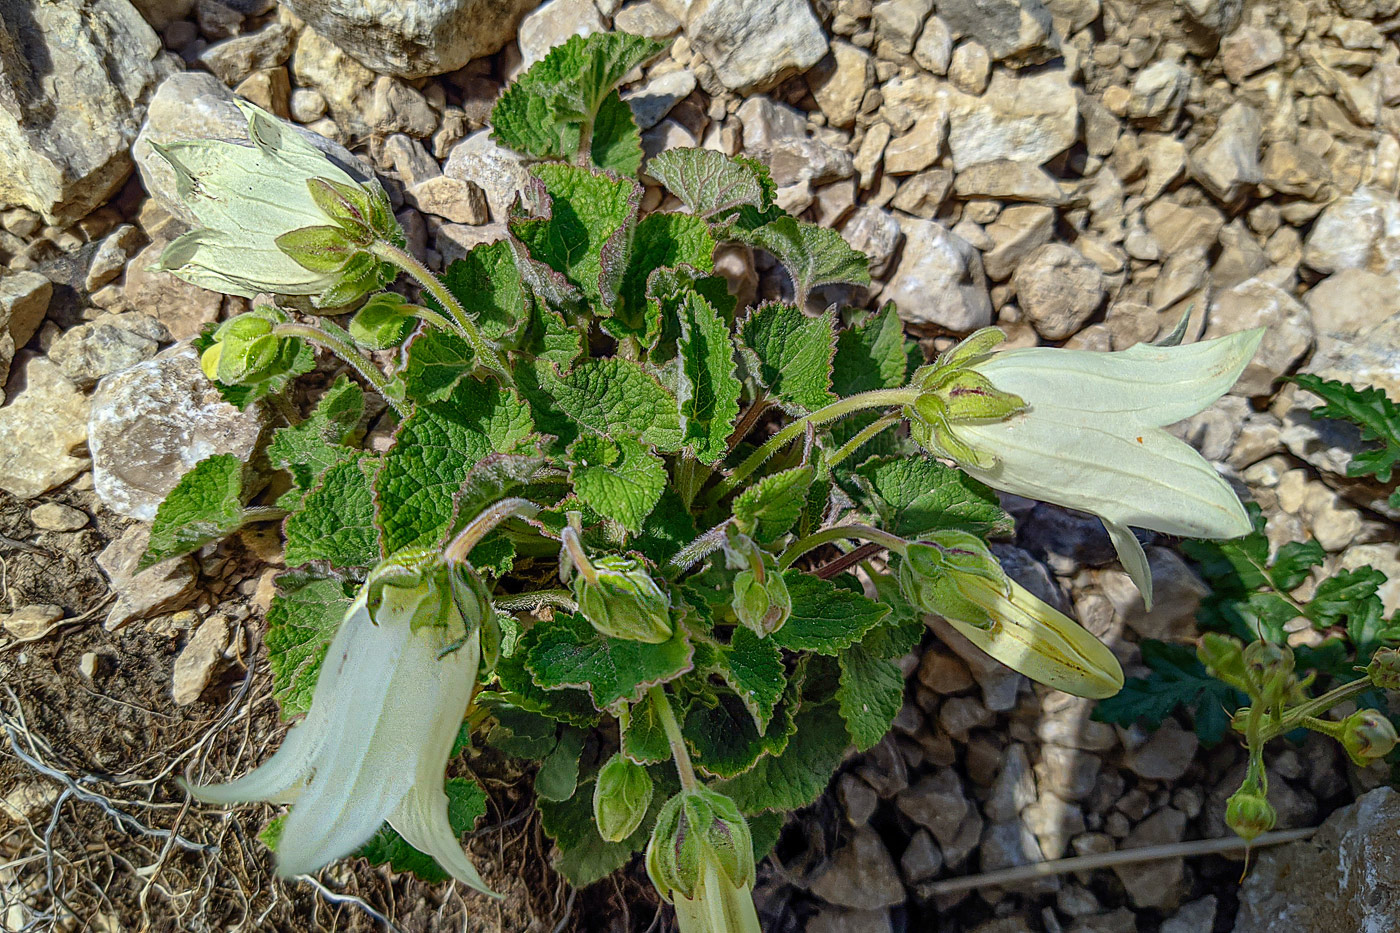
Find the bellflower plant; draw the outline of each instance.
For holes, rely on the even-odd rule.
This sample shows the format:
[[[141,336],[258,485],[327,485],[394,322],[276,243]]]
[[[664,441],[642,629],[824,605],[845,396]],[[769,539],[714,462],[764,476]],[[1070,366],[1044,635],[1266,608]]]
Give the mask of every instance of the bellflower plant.
[[[200,462],[169,495],[153,526],[147,563],[187,554],[251,522],[282,519],[286,558],[264,641],[284,716],[305,715],[270,761],[243,779],[193,789],[203,800],[291,802],[276,854],[289,875],[350,855],[482,887],[458,840],[484,810],[484,791],[457,771],[534,782],[512,805],[537,807],[564,877],[581,887],[626,866],[642,849],[659,897],[674,903],[683,933],[755,933],[760,925],[750,892],[786,813],[813,802],[848,754],[880,742],[906,700],[899,661],[928,637],[928,622],[940,616],[993,657],[1056,690],[1104,698],[1124,683],[1111,648],[1010,578],[988,542],[1015,532],[996,487],[1092,511],[1105,519],[1140,586],[1149,586],[1129,526],[1222,537],[1239,532],[1241,506],[1212,468],[1160,428],[1201,409],[1227,389],[1258,343],[1256,333],[1180,348],[1093,354],[1047,348],[994,354],[1000,331],[977,332],[927,366],[892,305],[876,311],[828,305],[827,285],[868,286],[867,261],[834,232],[786,214],[764,166],[701,148],[662,152],[645,163],[646,182],[661,184],[684,210],[643,210],[641,135],[616,86],[664,45],[612,32],[568,39],[512,83],[492,111],[495,138],[534,162],[499,241],[477,245],[437,275],[405,250],[376,182],[352,182],[273,117],[250,109],[252,148],[193,141],[165,147],[204,226],[170,254],[167,264],[192,280],[237,294],[269,292],[276,303],[212,328],[197,342],[206,371],[232,404],[265,406],[274,426],[265,461],[283,481],[260,482],[253,465],[223,454]],[[777,299],[742,307],[714,266],[725,244],[773,256]],[[317,348],[347,366],[303,412],[289,386],[314,365]],[[364,299],[345,328],[286,297],[302,295],[321,309]],[[1380,749],[1386,738],[1369,721],[1352,729],[1355,748]],[[408,274],[421,295],[379,292],[392,268]],[[383,397],[372,435],[383,440],[367,448],[366,390]]]

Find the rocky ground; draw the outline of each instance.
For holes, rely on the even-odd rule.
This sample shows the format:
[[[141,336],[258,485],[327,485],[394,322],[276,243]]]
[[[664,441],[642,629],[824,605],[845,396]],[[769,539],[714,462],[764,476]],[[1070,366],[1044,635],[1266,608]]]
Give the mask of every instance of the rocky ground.
[[[523,169],[483,128],[504,81],[570,35],[613,28],[673,39],[670,49],[626,87],[650,151],[698,144],[770,163],[784,207],[834,227],[873,258],[874,286],[852,303],[893,301],[931,350],[977,327],[998,323],[1016,343],[1119,350],[1171,330],[1189,310],[1191,338],[1267,326],[1262,353],[1230,396],[1177,429],[1265,509],[1273,543],[1316,537],[1333,568],[1375,565],[1396,579],[1383,591],[1388,614],[1400,606],[1396,516],[1375,486],[1339,478],[1356,437],[1312,423],[1305,402],[1273,380],[1299,370],[1400,391],[1400,0],[548,0],[432,0],[405,16],[391,0],[341,4],[320,0],[0,0],[0,458],[0,672],[6,744],[0,754],[0,881],[5,929],[374,928],[386,915],[403,929],[645,929],[656,908],[627,878],[574,900],[547,871],[538,826],[501,819],[472,843],[513,897],[504,908],[353,866],[326,872],[320,889],[272,882],[256,834],[264,814],[190,810],[170,778],[190,770],[227,774],[265,755],[279,733],[258,642],[281,547],[266,528],[145,573],[135,567],[155,505],[186,469],[215,451],[255,458],[269,424],[222,404],[182,342],[246,306],[148,268],[186,221],[151,141],[241,135],[234,92],[302,126],[334,157],[384,178],[414,250],[436,268],[496,236]],[[759,900],[770,932],[861,933],[910,930],[1083,933],[1361,929],[1359,916],[1393,917],[1398,853],[1375,826],[1400,826],[1400,807],[1387,789],[1336,816],[1316,839],[1260,856],[1241,887],[1239,857],[1176,858],[1006,885],[953,888],[949,880],[1055,858],[1224,836],[1223,802],[1239,783],[1244,757],[1232,744],[1208,750],[1175,722],[1152,734],[1091,722],[1088,703],[1034,687],[937,627],[907,663],[908,703],[886,741],[846,765],[825,799],[795,820],[760,876]],[[1020,532],[1002,559],[1062,597],[1137,672],[1137,638],[1189,639],[1204,584],[1167,542],[1150,549],[1160,604],[1146,613],[1096,522],[1049,506],[1012,501]],[[1272,793],[1282,828],[1314,826],[1385,776],[1354,771],[1331,744],[1271,748]],[[726,267],[739,288],[781,289],[762,257],[731,256]],[[363,21],[330,12],[351,5],[368,11]]]

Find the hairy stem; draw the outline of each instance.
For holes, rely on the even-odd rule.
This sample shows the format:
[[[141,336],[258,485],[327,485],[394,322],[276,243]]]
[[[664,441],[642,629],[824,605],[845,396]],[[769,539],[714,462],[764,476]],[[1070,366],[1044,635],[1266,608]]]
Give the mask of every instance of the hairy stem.
[[[1333,707],[1375,687],[1368,678],[1363,677],[1337,687],[1318,697],[1301,704],[1287,711],[1278,723],[1261,724],[1258,730],[1258,739],[1261,744],[1306,724],[1305,719],[1317,719]],[[1247,711],[1243,710],[1236,713],[1234,727],[1238,731],[1245,732],[1247,728]]]
[[[839,540],[859,539],[869,541],[900,554],[905,554],[908,542],[904,539],[874,527],[861,524],[841,524],[823,529],[793,543],[778,558],[779,569],[786,569],[792,565],[798,557],[824,544]]]
[[[495,607],[505,612],[534,611],[545,606],[563,609],[570,612],[577,612],[577,604],[569,591],[561,589],[552,589],[527,592],[494,600]]]
[[[695,790],[699,786],[681,730],[664,688],[660,685],[649,688],[648,694],[658,713],[668,740],[683,790]]]
[[[921,390],[908,388],[869,391],[845,398],[794,421],[779,431],[738,466],[711,491],[707,504],[713,505],[735,489],[756,470],[786,444],[798,437],[810,426],[818,426],[862,410],[907,405],[916,400]]]
[[[596,571],[583,548],[578,530],[571,525],[565,527],[561,534],[561,541],[570,558],[575,570],[581,574],[587,582],[593,585],[598,585],[598,579]]]
[[[729,521],[727,520],[702,534],[675,554],[668,563],[677,573],[682,573],[707,556],[722,547],[725,542]]]
[[[897,412],[890,412],[861,430],[832,454],[824,463],[828,476],[834,467],[862,447],[885,429],[897,423],[902,420],[902,414]]]
[[[377,366],[357,349],[347,335],[342,336],[322,327],[296,322],[275,324],[271,332],[277,336],[301,338],[314,345],[328,350],[352,368],[383,397],[401,418],[407,416],[409,410],[388,391],[390,380]]]
[[[479,513],[452,541],[444,551],[444,559],[450,563],[465,564],[472,549],[492,530],[503,521],[516,516],[532,516],[539,511],[539,506],[526,499],[515,497],[501,500]]]
[[[386,241],[378,240],[369,248],[375,256],[394,265],[409,275],[448,312],[458,332],[470,345],[480,366],[496,374],[506,386],[514,385],[507,366],[498,348],[482,335],[462,305],[437,276],[421,262],[406,251]]]

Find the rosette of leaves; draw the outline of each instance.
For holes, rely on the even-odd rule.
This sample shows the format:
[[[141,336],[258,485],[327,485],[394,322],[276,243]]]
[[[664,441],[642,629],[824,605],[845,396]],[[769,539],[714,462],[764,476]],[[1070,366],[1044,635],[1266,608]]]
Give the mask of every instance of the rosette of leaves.
[[[284,718],[305,713],[329,641],[367,570],[403,549],[447,547],[482,512],[505,500],[533,503],[473,544],[468,558],[490,588],[501,628],[486,657],[460,755],[504,754],[536,762],[533,791],[561,873],[577,885],[594,881],[622,866],[645,846],[658,812],[677,789],[677,757],[748,817],[758,858],[772,845],[785,814],[817,799],[848,750],[878,743],[903,703],[904,681],[896,661],[918,642],[925,626],[870,548],[824,545],[795,562],[779,560],[796,542],[842,522],[864,522],[908,540],[950,528],[985,538],[1012,530],[990,489],[919,451],[896,427],[889,404],[825,416],[846,399],[897,390],[923,360],[891,306],[873,314],[819,299],[819,289],[868,284],[866,261],[834,232],[791,217],[774,203],[775,186],[763,166],[708,150],[669,150],[643,164],[640,135],[616,84],[663,47],[650,39],[612,34],[572,38],[526,72],[499,100],[492,118],[497,140],[533,160],[501,241],[479,245],[446,269],[415,312],[390,299],[333,337],[343,358],[352,341],[394,359],[387,373],[364,380],[393,403],[376,432],[393,436],[387,449],[365,447],[367,407],[362,381],[340,375],[309,410],[275,431],[265,454],[276,482],[232,457],[210,457],[189,473],[163,504],[153,529],[150,562],[193,551],[253,521],[281,519],[287,565],[266,620],[268,659]],[[666,591],[674,633],[656,644],[607,637],[579,613],[560,577],[560,539],[572,520],[586,552],[635,560]],[[595,823],[594,784],[616,754],[645,770],[657,791],[633,830],[621,840],[604,839]],[[716,250],[733,244],[770,253],[787,272],[786,297],[741,307],[715,268]],[[775,631],[741,625],[732,603],[737,573],[779,573],[791,608]],[[231,400],[287,411],[289,382],[309,368],[309,348],[277,385],[224,386]],[[431,863],[386,829],[361,854],[438,879]],[[752,460],[773,425],[804,423],[799,441]],[[479,794],[454,777],[460,832],[482,811]],[[643,212],[643,179],[663,187],[684,208]],[[724,559],[731,535],[740,535],[767,555],[747,563]],[[438,322],[470,320],[477,342]]]

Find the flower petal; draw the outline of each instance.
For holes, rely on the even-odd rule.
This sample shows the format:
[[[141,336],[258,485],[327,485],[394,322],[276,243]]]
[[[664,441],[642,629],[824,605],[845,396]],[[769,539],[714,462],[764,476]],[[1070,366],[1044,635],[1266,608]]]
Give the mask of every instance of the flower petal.
[[[1055,409],[1055,414],[1043,411],[1045,418],[1059,418],[1062,412],[1088,413],[1109,418],[1126,434],[1143,428],[1162,427],[1200,412],[1229,390],[1252,358],[1265,332],[1261,328],[1176,347],[1159,347],[1141,343],[1123,351],[1107,353],[1049,348],[1026,348],[1002,352],[975,367],[1000,390],[1018,395],[1034,408]]]
[[[290,802],[296,798],[315,770],[316,759],[324,746],[329,722],[358,686],[347,681],[344,664],[323,663],[316,685],[310,710],[303,720],[291,728],[274,756],[245,777],[226,783],[211,785],[190,785],[186,788],[198,799],[214,803],[231,803],[257,801]],[[364,600],[357,600],[349,609],[327,652],[327,659],[363,654],[358,645],[372,627]]]
[[[1117,659],[1107,647],[1076,622],[1056,610],[1013,581],[1008,595],[982,579],[967,581],[980,592],[979,599],[997,621],[989,630],[950,618],[948,623],[993,658],[1036,681],[1077,696],[1099,699],[1118,693],[1124,682],[1123,671]]]
[[[1153,580],[1147,556],[1140,542],[1129,528],[1104,518],[1103,523],[1117,552],[1120,562],[1143,597],[1144,608],[1150,611],[1153,603]]]
[[[446,763],[467,708],[480,662],[480,631],[479,627],[459,648],[437,661],[432,675],[438,686],[437,714],[429,719],[425,733],[418,741],[419,755],[416,762],[416,781],[388,819],[390,825],[414,847],[433,857],[441,867],[456,879],[486,894],[498,896],[486,886],[452,830],[448,816],[448,802],[443,786]],[[432,636],[426,631],[419,636]]]
[[[395,703],[397,692],[412,693],[412,682],[422,675],[421,657],[412,656],[415,641],[406,620],[387,620],[375,625],[365,613],[352,651],[327,655],[321,677],[333,668],[339,675],[341,688],[336,692],[325,730],[325,741],[315,763],[316,773],[291,810],[277,850],[279,875],[288,876],[311,872],[332,860],[347,855],[372,836],[413,784],[411,727],[413,719],[432,718],[432,707],[421,708],[406,722],[402,703]],[[322,700],[319,681],[312,708]]]
[[[1105,418],[1059,418],[1040,408],[1034,409],[996,424],[958,426],[958,431],[968,442],[995,452],[1000,461],[988,470],[963,463],[964,472],[997,489],[1091,513],[1119,524],[1190,537],[1227,538],[1248,534],[1251,528],[1247,512],[1228,483],[1193,448],[1158,428],[1142,428],[1137,434],[1118,434],[1120,426]]]

